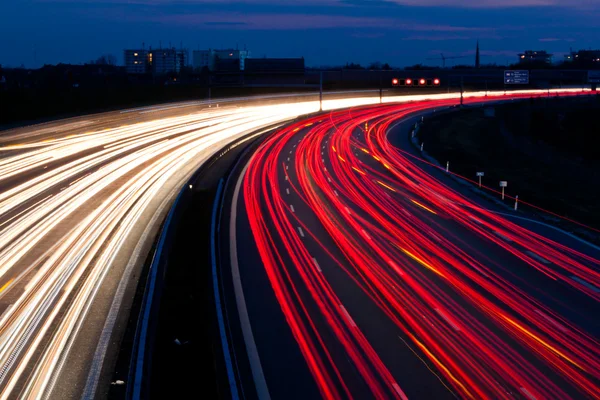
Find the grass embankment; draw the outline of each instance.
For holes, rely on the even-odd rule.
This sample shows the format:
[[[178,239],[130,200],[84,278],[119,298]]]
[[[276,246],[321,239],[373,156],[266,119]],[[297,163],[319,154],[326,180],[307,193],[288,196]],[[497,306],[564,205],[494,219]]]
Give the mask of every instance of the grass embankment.
[[[477,171],[484,171],[483,184],[499,190],[499,180],[508,181],[507,193],[513,196],[518,194],[520,199],[600,230],[600,126],[597,121],[600,114],[600,98],[596,96],[577,99],[541,99],[493,106],[493,117],[482,108],[473,108],[438,116],[425,121],[419,134],[419,140],[425,142],[426,151],[444,165],[448,160],[452,171],[474,180]]]

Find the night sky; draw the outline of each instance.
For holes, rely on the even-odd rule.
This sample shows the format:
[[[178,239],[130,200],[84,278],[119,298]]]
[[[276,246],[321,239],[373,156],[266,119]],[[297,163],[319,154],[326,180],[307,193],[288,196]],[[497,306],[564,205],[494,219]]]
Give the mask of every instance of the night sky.
[[[482,62],[511,63],[516,61],[516,53],[527,49],[551,51],[558,60],[571,48],[575,49],[600,48],[600,0],[27,0],[1,0],[0,5],[0,65],[35,67],[61,62],[84,63],[103,54],[114,54],[121,64],[123,49],[141,47],[143,42],[154,47],[181,44],[190,49],[247,46],[253,57],[305,57],[307,66],[341,65],[350,62],[366,64],[375,61],[388,62],[394,66],[404,66],[419,63],[442,65],[438,60],[426,61],[427,57],[452,56],[470,56],[447,62],[472,63],[477,38],[483,54]]]

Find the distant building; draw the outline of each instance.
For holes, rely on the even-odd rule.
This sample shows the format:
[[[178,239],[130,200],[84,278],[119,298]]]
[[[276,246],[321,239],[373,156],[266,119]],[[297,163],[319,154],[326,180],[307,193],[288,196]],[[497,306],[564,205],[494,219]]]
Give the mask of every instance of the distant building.
[[[542,63],[547,64],[551,64],[553,55],[548,53],[544,50],[536,51],[528,50],[523,53],[519,53],[518,57],[519,64],[526,64],[533,63],[540,64]]]
[[[132,74],[139,74],[152,73],[157,75],[161,75],[173,73],[179,73],[182,69],[188,65],[188,54],[187,50],[181,49],[170,48],[162,49],[150,50],[143,49],[139,50],[125,50],[125,65],[127,73]]]
[[[566,62],[573,62],[579,64],[583,64],[592,65],[596,64],[600,67],[600,50],[580,50],[576,52],[571,51],[568,55],[565,55],[564,60]]]
[[[245,70],[246,59],[250,58],[250,52],[246,50],[230,49],[210,49],[206,50],[197,50],[193,51],[193,65],[194,69],[201,69],[205,67],[212,71],[216,71],[222,68],[229,70],[237,64],[237,70],[241,71]]]
[[[147,50],[125,50],[124,55],[126,71],[129,74],[143,74],[149,72],[149,58]]]
[[[192,64],[194,69],[201,69],[205,67],[212,71],[215,69],[215,54],[214,50],[208,49],[210,50],[194,50],[192,53],[192,59],[193,57]]]

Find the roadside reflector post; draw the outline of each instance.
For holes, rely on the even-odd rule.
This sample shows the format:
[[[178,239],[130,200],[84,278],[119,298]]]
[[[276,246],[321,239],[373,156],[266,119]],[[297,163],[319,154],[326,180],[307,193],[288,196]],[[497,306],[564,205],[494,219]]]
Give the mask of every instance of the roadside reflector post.
[[[476,176],[478,177],[479,181],[479,188],[481,188],[482,184],[482,177],[484,176],[484,172],[476,172]]]
[[[422,142],[420,147],[421,153],[423,151],[424,143],[425,142]]]
[[[499,184],[502,189],[502,200],[504,200],[505,194],[505,187],[507,187],[507,181],[500,181],[500,183]]]
[[[446,172],[449,172],[449,161],[447,161],[446,168]]]
[[[514,210],[516,211],[518,207],[518,195],[516,195],[515,198]]]

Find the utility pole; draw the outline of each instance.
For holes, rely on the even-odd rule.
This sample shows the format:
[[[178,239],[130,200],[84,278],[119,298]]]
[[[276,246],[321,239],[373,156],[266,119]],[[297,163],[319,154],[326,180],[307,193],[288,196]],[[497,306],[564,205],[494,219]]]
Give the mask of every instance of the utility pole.
[[[324,72],[320,71],[320,94],[319,94],[320,110],[318,111],[323,111],[323,73]]]
[[[383,102],[382,85],[382,72],[380,69],[379,74],[379,84],[380,104],[384,103]]]

